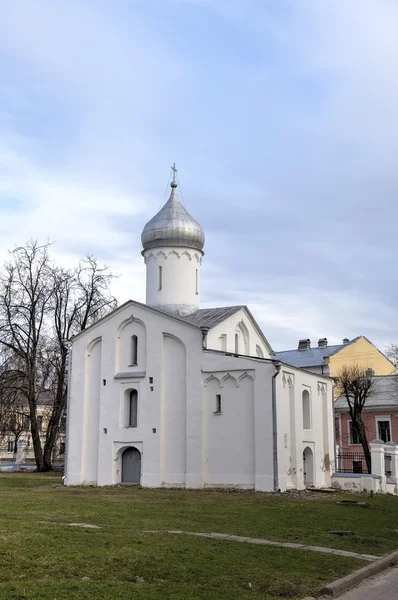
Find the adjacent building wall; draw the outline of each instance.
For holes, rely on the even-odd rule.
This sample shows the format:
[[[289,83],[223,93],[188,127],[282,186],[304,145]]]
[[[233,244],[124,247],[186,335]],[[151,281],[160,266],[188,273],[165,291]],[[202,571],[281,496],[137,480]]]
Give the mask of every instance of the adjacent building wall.
[[[390,375],[395,373],[395,367],[375,346],[364,337],[360,337],[356,342],[349,344],[338,352],[325,360],[328,364],[331,377],[337,376],[342,367],[346,365],[352,365],[357,364],[366,369],[372,369],[375,375]]]

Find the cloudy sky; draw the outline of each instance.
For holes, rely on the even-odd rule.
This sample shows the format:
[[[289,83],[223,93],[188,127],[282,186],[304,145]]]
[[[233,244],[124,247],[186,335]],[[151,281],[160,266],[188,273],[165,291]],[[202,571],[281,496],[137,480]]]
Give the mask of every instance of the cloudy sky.
[[[0,261],[6,259],[8,249],[31,238],[55,240],[54,250],[59,261],[70,266],[86,253],[93,253],[120,275],[114,290],[120,300],[145,300],[145,271],[140,252],[140,233],[145,223],[162,205],[172,161],[176,161],[185,204],[207,232],[202,274],[202,306],[248,304],[275,349],[295,347],[299,337],[327,337],[332,343],[364,333],[383,350],[390,341],[398,342],[396,263],[398,208],[398,36],[398,4],[396,0],[117,0],[2,0],[0,24]]]

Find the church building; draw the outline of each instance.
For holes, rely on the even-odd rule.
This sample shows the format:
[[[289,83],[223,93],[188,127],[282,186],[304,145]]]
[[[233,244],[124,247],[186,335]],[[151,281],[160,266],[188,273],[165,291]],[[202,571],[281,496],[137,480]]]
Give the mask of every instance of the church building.
[[[246,305],[200,309],[200,274],[204,252],[205,235],[200,225],[186,210],[177,195],[177,181],[173,177],[170,197],[163,207],[145,226],[142,233],[143,256],[146,267],[146,304],[128,301],[72,339],[68,410],[65,485],[109,485],[128,483],[151,487],[227,487],[271,491],[329,486],[334,463],[334,434],[331,378],[282,363],[278,358]]]

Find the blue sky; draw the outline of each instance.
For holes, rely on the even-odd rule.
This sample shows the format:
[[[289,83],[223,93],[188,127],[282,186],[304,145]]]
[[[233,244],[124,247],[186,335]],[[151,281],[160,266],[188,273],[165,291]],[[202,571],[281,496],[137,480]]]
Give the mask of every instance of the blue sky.
[[[332,342],[365,334],[383,350],[389,342],[398,342],[396,265],[398,118],[398,80],[395,73],[398,60],[398,3],[394,0],[124,0],[110,3],[106,0],[3,0],[0,25],[0,259],[6,259],[7,249],[32,238],[57,240],[54,249],[60,262],[70,266],[86,253],[94,253],[120,275],[114,287],[119,300],[145,300],[145,271],[140,252],[140,233],[145,223],[161,206],[171,163],[176,160],[185,204],[206,230],[206,243],[202,274],[202,306],[248,304],[275,349],[295,347],[299,337],[327,337]]]

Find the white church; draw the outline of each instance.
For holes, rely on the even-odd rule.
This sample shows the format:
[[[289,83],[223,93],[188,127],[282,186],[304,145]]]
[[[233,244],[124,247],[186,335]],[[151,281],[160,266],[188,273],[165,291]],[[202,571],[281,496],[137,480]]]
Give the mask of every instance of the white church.
[[[147,487],[226,487],[271,491],[329,486],[334,462],[334,440],[332,382],[329,378],[281,363],[246,305],[200,309],[200,274],[205,236],[201,227],[179,200],[174,175],[170,197],[163,207],[145,226],[142,233],[143,255],[146,267],[146,304],[130,300],[73,338],[68,405],[67,448],[65,471],[65,485],[89,485],[140,484]]]

